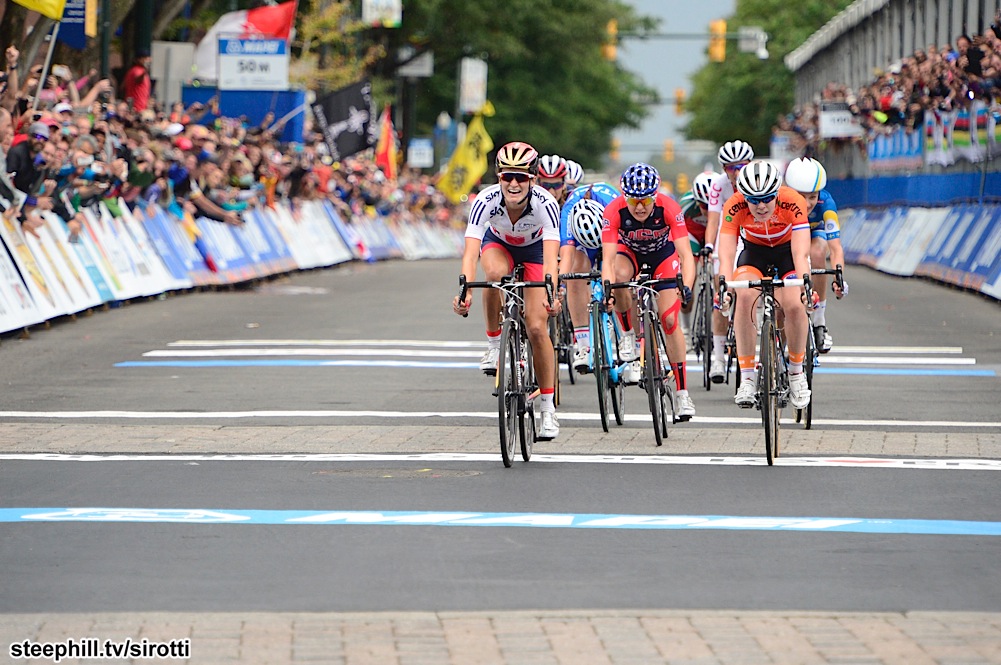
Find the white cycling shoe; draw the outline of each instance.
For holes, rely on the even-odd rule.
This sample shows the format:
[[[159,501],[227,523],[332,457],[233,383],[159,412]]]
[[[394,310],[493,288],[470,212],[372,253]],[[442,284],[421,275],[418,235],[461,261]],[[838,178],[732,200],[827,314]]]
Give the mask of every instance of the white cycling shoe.
[[[555,411],[541,411],[540,426],[536,438],[541,441],[546,441],[551,440],[557,437],[559,433],[559,423]]]
[[[719,384],[723,383],[725,379],[726,369],[726,365],[724,360],[716,358],[712,358],[710,366],[709,376],[712,383]]]
[[[805,373],[789,374],[790,394],[790,402],[795,409],[802,409],[809,405],[812,393],[808,386],[808,381]]]
[[[676,395],[677,407],[677,420],[683,422],[689,421],[695,414],[695,409],[694,404],[689,394],[685,393]]]
[[[756,391],[755,382],[752,378],[747,380],[742,380],[737,390],[734,400],[735,403],[742,408],[749,408],[754,406]]]
[[[626,364],[622,371],[621,378],[622,382],[626,385],[633,385],[638,384],[642,376],[642,372],[639,361],[635,360]]]
[[[573,356],[572,363],[573,369],[579,373],[586,373],[590,371],[590,361],[591,349],[587,347],[579,347]]]
[[[499,347],[494,347],[490,346],[480,360],[479,368],[486,374],[492,376],[496,375],[496,372],[499,355]]]
[[[618,343],[618,351],[619,359],[625,361],[637,360],[636,347],[636,335],[635,331],[631,330],[623,332]]]

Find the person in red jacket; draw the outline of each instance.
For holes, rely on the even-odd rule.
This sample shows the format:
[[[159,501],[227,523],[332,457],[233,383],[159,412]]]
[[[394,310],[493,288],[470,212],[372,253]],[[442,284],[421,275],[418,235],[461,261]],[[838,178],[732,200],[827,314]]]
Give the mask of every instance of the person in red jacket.
[[[132,108],[138,113],[143,111],[147,108],[151,94],[152,85],[149,73],[151,58],[148,51],[141,49],[136,52],[134,63],[127,72],[123,81],[124,98],[132,100]]]

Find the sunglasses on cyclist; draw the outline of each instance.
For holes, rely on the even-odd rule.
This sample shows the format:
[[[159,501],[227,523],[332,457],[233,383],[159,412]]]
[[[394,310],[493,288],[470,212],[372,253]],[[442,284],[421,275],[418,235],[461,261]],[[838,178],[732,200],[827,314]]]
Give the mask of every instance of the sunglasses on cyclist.
[[[626,202],[630,205],[636,206],[640,205],[647,206],[651,205],[655,200],[653,196],[648,196],[644,197],[626,197]]]
[[[745,200],[746,200],[748,204],[753,205],[766,204],[771,202],[777,198],[777,194],[772,194],[764,196],[745,196]]]
[[[504,182],[511,182],[526,183],[532,178],[528,173],[499,173],[499,179]]]
[[[555,191],[560,190],[564,188],[564,182],[542,182],[540,179],[539,185],[546,189]]]
[[[743,167],[747,165],[747,163],[740,163],[738,164],[733,164],[725,165],[724,168],[725,171],[733,173],[734,172],[739,172]]]

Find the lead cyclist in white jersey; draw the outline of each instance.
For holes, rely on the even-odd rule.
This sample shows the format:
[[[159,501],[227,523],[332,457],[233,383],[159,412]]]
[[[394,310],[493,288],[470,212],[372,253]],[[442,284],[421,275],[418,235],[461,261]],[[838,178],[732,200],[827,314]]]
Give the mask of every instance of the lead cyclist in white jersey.
[[[753,160],[754,154],[752,147],[746,142],[735,140],[724,144],[718,151],[718,160],[724,171],[715,175],[710,186],[705,239],[705,248],[711,252],[718,244],[721,214],[725,202],[734,195],[737,177],[743,167]],[[726,367],[725,354],[725,344],[729,323],[727,317],[717,310],[713,312],[713,350],[710,371],[710,379],[715,383],[722,383],[725,378]],[[719,275],[718,257],[715,257],[714,273]],[[736,253],[740,254],[740,245]]]
[[[549,275],[554,288],[558,285],[557,261],[560,242],[559,207],[555,198],[535,182],[539,159],[537,151],[527,143],[513,142],[502,146],[496,156],[496,167],[499,183],[488,187],[478,194],[471,209],[467,226],[461,272],[470,282],[475,280],[478,259],[487,281],[497,281],[511,273],[516,265],[523,265],[525,281],[543,281]],[[525,318],[540,390],[541,427],[537,438],[551,441],[559,432],[554,403],[556,361],[548,327],[548,317],[559,312],[559,301],[555,300],[551,310],[545,289],[525,289]],[[501,297],[497,289],[484,289],[483,300],[488,349],[479,366],[485,373],[495,374],[499,352],[501,329]],[[467,293],[465,301],[460,302],[457,296],[453,299],[453,310],[460,315],[468,314],[473,296]]]

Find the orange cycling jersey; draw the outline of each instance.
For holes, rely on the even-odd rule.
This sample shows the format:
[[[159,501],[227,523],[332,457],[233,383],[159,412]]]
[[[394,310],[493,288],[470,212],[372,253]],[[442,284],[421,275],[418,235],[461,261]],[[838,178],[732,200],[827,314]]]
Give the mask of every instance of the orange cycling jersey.
[[[740,236],[747,242],[764,246],[773,247],[791,242],[793,230],[802,229],[809,230],[806,201],[797,191],[783,185],[779,190],[774,212],[768,219],[760,222],[753,217],[743,194],[737,192],[724,204],[721,233]]]

